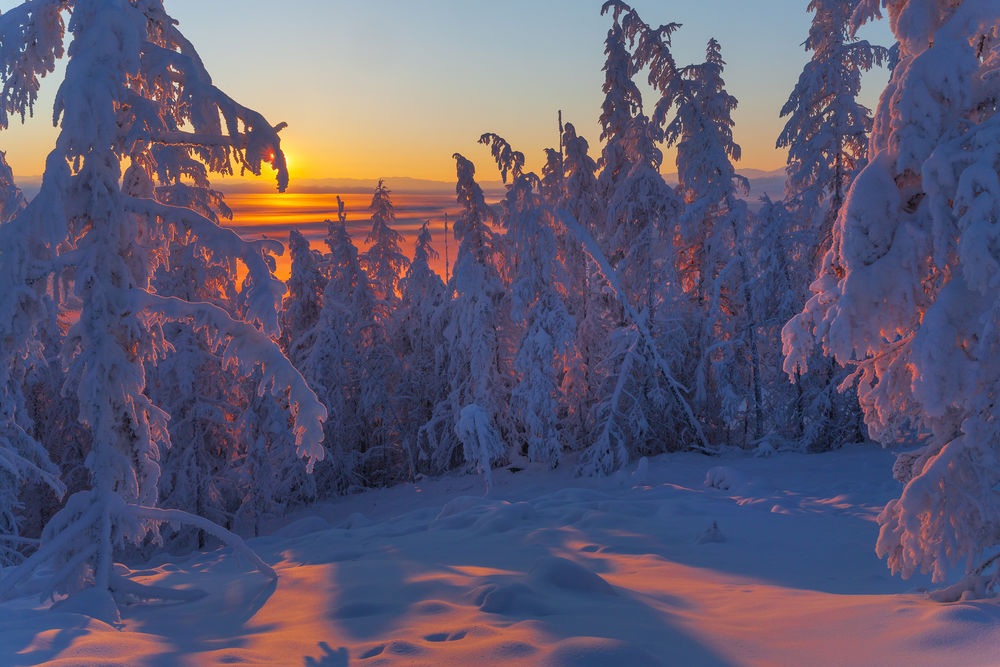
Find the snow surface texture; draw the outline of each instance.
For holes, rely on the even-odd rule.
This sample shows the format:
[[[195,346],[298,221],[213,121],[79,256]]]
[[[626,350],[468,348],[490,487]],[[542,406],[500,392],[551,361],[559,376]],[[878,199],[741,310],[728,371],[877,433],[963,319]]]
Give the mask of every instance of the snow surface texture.
[[[526,665],[789,664],[995,665],[1000,636],[1000,608],[988,601],[938,605],[913,588],[927,581],[892,578],[872,551],[877,511],[898,490],[890,478],[892,454],[869,447],[852,447],[822,455],[780,454],[766,458],[672,454],[651,459],[634,471],[603,479],[572,479],[570,465],[552,471],[533,466],[516,474],[496,468],[490,497],[482,497],[482,480],[458,475],[346,497],[282,521],[269,536],[251,540],[251,546],[278,570],[279,580],[271,582],[227,549],[155,562],[125,575],[134,582],[205,592],[195,600],[122,608],[121,630],[66,610],[41,610],[28,598],[0,604],[0,665],[105,664],[459,665],[498,663]]]

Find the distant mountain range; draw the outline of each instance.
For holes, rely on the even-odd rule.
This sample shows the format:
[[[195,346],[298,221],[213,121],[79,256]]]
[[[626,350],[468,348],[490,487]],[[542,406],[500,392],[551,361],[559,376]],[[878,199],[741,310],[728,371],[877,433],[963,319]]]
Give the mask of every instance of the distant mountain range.
[[[758,203],[760,198],[765,194],[775,201],[784,198],[784,189],[786,176],[784,168],[769,171],[747,168],[749,169],[737,169],[737,173],[747,178],[750,182],[750,193],[743,198],[753,205]],[[672,185],[677,183],[677,172],[663,175],[665,180]]]
[[[378,179],[340,178],[321,179],[311,178],[307,179],[294,179],[289,186],[289,193],[320,193],[327,194],[370,193]],[[754,203],[765,193],[773,199],[782,199],[784,191],[785,172],[783,168],[771,171],[752,169],[738,169],[738,173],[751,180],[751,193],[746,199]],[[386,177],[385,181],[390,189],[402,193],[454,193],[455,183],[405,177]],[[258,181],[218,182],[218,186],[225,192],[231,194],[274,193],[273,181],[263,178]],[[19,179],[19,184],[28,198],[33,197],[39,190],[41,176]],[[501,181],[487,181],[479,183],[488,196],[497,197],[505,191]],[[677,182],[677,173],[663,174],[667,182],[673,184]]]
[[[289,188],[289,192],[308,193],[367,193],[372,191],[378,179],[338,178],[326,179],[294,179]],[[786,171],[782,168],[770,171],[755,169],[737,169],[738,173],[751,181],[751,193],[748,198],[754,200],[765,194],[775,199],[783,198]],[[450,182],[404,177],[385,177],[385,181],[390,190],[408,193],[429,193],[454,192],[455,183]],[[256,193],[273,192],[262,180],[260,183],[250,182],[223,184],[222,188],[225,192],[238,193]],[[499,181],[485,181],[479,183],[487,194],[495,195],[504,193],[504,184]],[[672,184],[677,182],[677,172],[663,174],[666,181]]]

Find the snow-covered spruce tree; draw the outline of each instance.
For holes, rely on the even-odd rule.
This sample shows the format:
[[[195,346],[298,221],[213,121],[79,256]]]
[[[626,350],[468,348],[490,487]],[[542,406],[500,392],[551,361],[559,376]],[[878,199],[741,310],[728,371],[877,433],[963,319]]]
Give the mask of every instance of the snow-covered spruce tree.
[[[602,162],[604,169],[599,179],[604,206],[594,227],[613,276],[603,276],[594,283],[603,286],[605,279],[619,285],[614,298],[591,299],[589,317],[591,325],[578,332],[578,341],[596,340],[593,334],[603,327],[608,343],[590,364],[595,396],[590,422],[596,438],[580,458],[579,474],[604,474],[626,463],[631,456],[689,444],[704,446],[699,426],[689,419],[690,411],[670,367],[683,360],[685,334],[668,336],[654,330],[661,323],[672,325],[683,317],[676,309],[678,280],[672,274],[675,263],[669,259],[672,246],[669,242],[681,202],[659,173],[662,155],[657,145],[662,135],[658,123],[651,123],[641,112],[641,101],[630,77],[619,76],[606,82],[607,98],[632,100],[631,114],[622,113],[625,103],[611,105],[618,113],[610,115],[606,103],[602,120],[608,142]],[[668,43],[676,23],[650,29],[626,3],[614,1],[603,4],[602,13],[613,12],[613,33],[624,48],[625,39],[637,48],[628,65],[609,60],[607,71],[635,72],[648,65],[655,85],[675,70]],[[596,328],[598,312],[605,322]],[[618,165],[615,174],[607,171],[612,165]]]
[[[41,504],[43,499],[39,491],[46,487],[61,496],[65,489],[59,477],[59,472],[40,443],[32,435],[34,423],[30,419],[22,389],[25,372],[25,359],[9,359],[10,366],[5,365],[0,390],[0,510],[0,575],[4,567],[20,563],[25,553],[38,545],[37,539],[26,537],[23,528],[24,519],[22,501],[26,489],[35,489],[34,500]],[[0,240],[0,252],[5,257],[9,247]],[[29,529],[28,534],[36,532]]]
[[[752,310],[757,316],[755,329],[759,356],[758,370],[761,374],[762,412],[766,415],[761,453],[783,448],[824,450],[857,439],[857,420],[850,418],[849,403],[857,404],[856,398],[845,399],[827,373],[814,373],[796,378],[793,384],[782,370],[782,349],[781,332],[784,325],[800,308],[805,299],[812,276],[810,258],[814,250],[814,237],[809,225],[803,225],[796,212],[790,211],[783,201],[773,201],[765,195],[758,211],[750,217],[750,228],[746,236],[746,253],[749,277],[748,290]]]
[[[859,1],[812,0],[807,8],[815,14],[805,46],[812,54],[780,115],[789,119],[777,141],[777,148],[788,148],[786,200],[799,222],[796,235],[812,245],[812,251],[804,258],[812,273],[799,282],[807,283],[814,277],[824,253],[830,247],[832,230],[852,180],[867,161],[868,140],[872,125],[872,112],[858,102],[862,73],[888,61],[889,50],[854,38],[850,33],[851,17]],[[816,450],[830,449],[845,442],[863,439],[860,409],[854,396],[836,391],[848,374],[831,359],[822,362],[818,357],[810,363],[811,373],[796,378],[800,412],[796,420],[801,426],[800,445]]]
[[[888,50],[854,38],[850,33],[850,20],[859,0],[811,0],[806,10],[815,13],[804,47],[813,54],[779,115],[789,118],[777,141],[777,148],[788,148],[786,199],[799,215],[813,223],[817,232],[816,246],[819,258],[829,245],[832,228],[854,176],[867,160],[868,140],[872,125],[871,111],[857,101],[863,73],[888,60]]]
[[[617,305],[621,307],[623,319],[631,323],[637,335],[635,340],[644,347],[649,358],[661,376],[663,384],[671,398],[671,407],[675,412],[677,421],[682,421],[687,432],[691,434],[690,447],[709,453],[710,447],[702,428],[687,399],[687,391],[678,381],[668,360],[663,356],[643,314],[636,310],[630,297],[622,287],[613,269],[591,233],[576,221],[574,217],[564,209],[556,211],[561,223],[579,242],[597,269],[598,273]],[[577,474],[600,474],[611,470],[628,460],[628,452],[621,445],[625,441],[622,434],[612,432],[608,439],[612,446],[592,447],[598,456],[590,456],[577,470]],[[617,375],[621,380],[616,390],[624,394],[628,389],[626,379],[630,377],[630,369],[626,368]],[[626,416],[606,423],[614,425],[629,424]],[[612,405],[619,403],[622,398],[612,400]],[[627,359],[634,358],[630,354]]]
[[[172,442],[185,443],[163,452],[160,492],[161,505],[187,510],[238,531],[256,534],[261,519],[282,512],[289,505],[315,497],[315,485],[304,461],[297,458],[285,392],[258,391],[262,378],[259,368],[248,375],[224,357],[224,347],[189,323],[164,323],[164,335],[171,348],[152,372],[146,393],[172,415],[168,430]],[[242,318],[247,295],[253,292],[252,280],[245,281],[241,291],[236,284],[236,262],[214,262],[191,237],[180,239],[170,249],[170,263],[159,268],[153,282],[159,294],[212,303],[236,318]],[[176,171],[188,174],[194,183],[174,182],[156,189],[156,198],[166,204],[191,208],[216,223],[232,215],[221,193],[211,189],[203,165],[180,154]],[[205,532],[182,526],[174,535],[165,535],[171,549],[205,545]]]
[[[387,319],[386,313],[395,307],[398,297],[398,284],[408,265],[408,261],[399,244],[403,236],[392,227],[396,223],[394,209],[391,199],[391,192],[380,178],[375,190],[369,208],[371,219],[371,229],[366,239],[369,248],[362,257],[362,265],[366,270],[373,290],[382,303],[384,312],[380,313],[382,320]]]
[[[511,374],[505,348],[504,332],[507,328],[503,305],[505,291],[501,274],[503,261],[490,222],[495,220],[495,213],[486,203],[481,187],[476,182],[474,165],[461,155],[455,154],[457,173],[457,198],[462,210],[454,226],[454,233],[460,244],[449,289],[455,296],[449,304],[443,345],[447,350],[447,397],[436,405],[431,420],[421,428],[421,446],[428,457],[432,469],[442,470],[458,466],[463,460],[469,466],[485,474],[488,486],[490,467],[508,458],[507,446],[502,436],[513,431],[508,414]]]
[[[678,78],[677,70],[670,48],[670,39],[679,24],[667,24],[654,29],[644,22],[630,6],[620,0],[609,0],[601,7],[604,13],[611,11],[616,22],[621,22],[623,33],[635,47],[632,69],[648,68],[650,85],[664,93],[651,120],[639,112],[617,129],[616,138],[625,157],[626,170],[618,176],[618,185],[608,194],[605,228],[607,232],[608,259],[618,272],[625,291],[636,295],[636,307],[648,310],[648,317],[653,321],[657,282],[677,282],[673,276],[658,276],[653,259],[661,256],[666,264],[671,247],[660,242],[660,237],[669,236],[683,204],[659,174],[663,157],[658,145],[663,138],[661,127],[664,123],[665,115],[674,100],[669,94]]]
[[[545,162],[541,170],[540,189],[541,196],[548,201],[555,201],[562,197],[565,190],[565,173],[563,163],[563,155],[561,150],[550,148],[544,148]],[[560,124],[560,143],[563,130]]]
[[[400,441],[414,466],[418,455],[417,445],[420,428],[431,419],[435,406],[447,396],[447,387],[445,381],[446,355],[442,349],[448,297],[444,281],[430,268],[430,261],[439,255],[432,245],[432,237],[426,221],[419,231],[413,257],[406,274],[400,283],[401,300],[394,314],[394,329],[400,333],[394,342],[400,365],[399,381],[392,393],[392,401],[399,415]]]
[[[627,155],[628,171],[620,177],[607,205],[605,224],[607,258],[632,308],[654,333],[660,353],[670,360],[671,365],[683,367],[684,332],[666,337],[654,325],[678,318],[678,281],[670,275],[676,264],[670,260],[671,245],[666,242],[681,207],[678,198],[659,173],[662,154],[655,144],[659,134],[641,113],[634,119],[622,145]],[[628,461],[630,457],[686,446],[695,434],[687,432],[682,413],[667,407],[673,396],[663,384],[664,379],[654,357],[634,323],[628,319],[622,303],[606,303],[610,338],[595,373],[601,380],[592,419],[596,435],[594,443],[581,457],[581,471],[606,473]]]
[[[204,332],[184,323],[167,323],[164,327],[164,335],[171,348],[155,368],[148,371],[147,395],[171,415],[168,429],[171,446],[160,454],[159,505],[193,513],[225,527],[231,527],[228,518],[236,505],[238,490],[235,468],[243,446],[234,422],[240,413],[240,405],[244,400],[241,372],[223,359],[221,346]],[[167,546],[173,550],[205,546],[205,532],[192,526],[165,527],[162,535]]]
[[[367,446],[368,438],[359,406],[364,355],[366,346],[365,336],[374,330],[376,300],[358,257],[358,250],[347,231],[344,203],[340,202],[340,213],[336,222],[327,219],[327,246],[331,249],[328,260],[330,277],[323,291],[323,307],[310,337],[309,353],[302,361],[302,372],[327,408],[328,416],[324,428],[326,446],[332,456],[317,469],[321,493],[341,494],[356,483],[355,471],[361,454]]]
[[[582,444],[589,429],[587,419],[598,392],[599,376],[596,371],[605,349],[608,327],[606,318],[609,300],[604,293],[604,282],[580,242],[559,225],[557,239],[560,245],[560,253],[568,278],[568,288],[565,297],[566,306],[577,327],[572,346],[564,361],[565,370],[561,387],[567,414],[563,424],[569,430],[571,443]],[[604,207],[599,199],[596,173],[598,164],[590,157],[587,139],[577,135],[574,125],[566,122],[562,135],[563,153],[563,190],[559,198],[549,201],[550,205],[563,209],[591,234],[603,223]]]
[[[408,456],[401,446],[399,438],[400,427],[396,403],[391,400],[392,388],[398,383],[399,359],[394,352],[400,332],[392,328],[396,321],[392,316],[399,303],[399,282],[408,267],[409,261],[399,246],[402,236],[393,226],[396,222],[390,191],[380,179],[374,192],[369,209],[372,225],[365,242],[370,246],[360,259],[373,292],[377,298],[374,327],[368,334],[361,385],[360,408],[368,425],[370,440],[360,471],[367,484],[379,486],[389,484],[411,467]]]
[[[524,171],[524,156],[498,135],[487,133],[480,138],[480,143],[489,145],[506,184],[510,174],[510,184],[503,202],[503,222],[512,252],[513,280],[510,286],[512,320],[523,324],[514,359],[516,378],[511,397],[517,431],[523,444],[522,451],[532,461],[545,463],[554,468],[560,463],[564,444],[559,421],[559,395],[563,365],[575,333],[575,322],[567,310],[560,292],[567,293],[568,277],[559,256],[554,215],[542,200],[540,179],[533,173]]]
[[[51,277],[50,282],[34,281],[33,289],[41,317],[35,323],[28,349],[11,348],[12,355],[5,364],[11,374],[7,378],[23,377],[23,386],[13,388],[12,399],[20,390],[23,403],[12,420],[23,422],[27,435],[46,446],[30,447],[27,441],[20,442],[32,465],[23,468],[17,487],[17,498],[3,505],[16,515],[16,524],[21,533],[14,542],[25,552],[35,547],[43,526],[59,508],[63,494],[80,490],[86,486],[84,459],[89,448],[89,437],[77,421],[78,405],[73,396],[61,396],[65,379],[61,355],[65,322],[60,322],[61,314],[58,305],[62,277]],[[0,152],[0,224],[11,222],[28,204],[13,178],[12,171]],[[14,524],[6,520],[1,533],[7,533]],[[19,466],[11,462],[8,473]],[[8,475],[5,482],[10,483],[16,476]],[[39,458],[40,452],[46,452],[49,456]],[[48,467],[46,460],[58,463]],[[25,232],[6,229],[16,234]]]
[[[55,299],[46,294],[43,300],[45,314],[35,325],[31,354],[24,361],[24,405],[32,427],[27,432],[39,443],[44,443],[44,450],[58,470],[58,477],[65,491],[61,494],[43,479],[34,479],[21,486],[21,506],[18,512],[22,536],[38,539],[45,524],[62,507],[63,494],[72,494],[89,487],[89,474],[84,462],[90,449],[90,432],[78,422],[79,407],[77,399],[70,393],[63,393],[66,377],[62,356],[64,334],[71,314],[60,312]]]
[[[252,278],[253,292],[247,296],[252,318],[277,335],[277,306],[284,287],[271,276],[264,254],[279,245],[269,241],[246,242],[195,211],[162,203],[152,197],[155,182],[168,184],[178,154],[189,151],[214,171],[232,172],[234,159],[241,169],[257,173],[268,159],[277,170],[279,190],[288,179],[276,131],[260,114],[239,105],[213,85],[197,54],[158,0],[45,0],[26,2],[0,17],[0,79],[4,87],[2,125],[10,113],[25,114],[36,99],[37,75],[52,71],[55,59],[63,55],[64,15],[69,13],[71,40],[65,78],[56,97],[55,116],[61,127],[55,150],[48,156],[40,193],[24,212],[26,243],[39,244],[38,253],[5,253],[6,293],[71,264],[75,269],[73,291],[80,304],[79,318],[67,334],[66,349],[70,375],[68,387],[80,398],[80,421],[89,428],[93,443],[87,460],[92,488],[72,495],[44,530],[40,549],[0,580],[0,596],[8,595],[43,563],[52,565],[43,593],[69,593],[91,613],[117,618],[116,599],[171,596],[167,590],[148,591],[114,572],[115,548],[158,537],[157,526],[163,521],[190,523],[245,550],[238,537],[202,518],[177,510],[158,508],[159,456],[168,443],[167,414],[145,396],[146,367],[164,354],[163,321],[188,320],[229,341],[226,356],[244,364],[262,363],[264,379],[282,391],[290,387],[298,452],[305,457],[321,458],[323,406],[268,336],[213,305],[164,296],[151,291],[150,280],[178,235],[191,234],[214,259],[241,261]],[[23,307],[6,297],[2,320],[23,316]],[[259,569],[273,576],[273,570],[247,549]],[[122,180],[120,164],[127,157],[133,165]],[[14,348],[31,330],[20,327]]]
[[[1000,9],[995,2],[950,0],[916,1],[889,3],[888,16],[900,46],[900,60],[877,109],[867,165],[855,179],[834,230],[833,245],[824,257],[822,274],[812,287],[815,294],[783,331],[787,372],[805,371],[814,339],[841,363],[854,365],[859,397],[872,437],[887,445],[907,442],[916,447],[898,457],[893,473],[904,486],[900,497],[889,502],[878,517],[880,532],[876,549],[892,570],[906,577],[919,570],[942,582],[951,566],[965,564],[967,579],[938,594],[939,599],[958,599],[966,590],[980,595],[997,588],[996,553],[1000,546],[1000,468],[997,393],[1000,386],[1000,300],[1000,243],[997,232],[1000,215],[1000,30]],[[879,13],[879,2],[863,2],[854,18],[857,24]]]
[[[283,300],[281,317],[282,333],[279,341],[285,354],[297,367],[301,368],[302,361],[308,353],[309,339],[308,334],[315,328],[323,304],[322,297],[327,281],[322,268],[322,257],[320,253],[310,248],[309,241],[296,229],[289,232],[289,249],[291,261],[291,273],[286,285],[288,292]]]
[[[319,470],[320,493],[341,493],[356,484],[372,486],[384,485],[405,477],[410,471],[410,462],[400,443],[397,418],[389,395],[397,362],[386,339],[379,315],[382,303],[377,297],[361,264],[357,248],[348,233],[342,202],[338,222],[328,222],[328,233],[330,279],[323,294],[323,309],[313,332],[311,351],[303,363],[304,373],[317,390],[330,412],[326,430],[326,444],[334,455],[330,465]]]
[[[45,274],[36,264],[35,258],[42,259],[51,230],[47,227],[33,227],[27,216],[15,220],[25,207],[24,195],[16,184],[4,154],[0,152],[0,287],[0,369],[0,568],[20,562],[24,553],[36,547],[37,541],[24,538],[21,533],[23,518],[20,499],[26,490],[45,488],[61,496],[65,490],[56,467],[41,444],[34,437],[37,424],[32,418],[30,394],[25,396],[25,381],[34,368],[34,376],[45,365],[46,351],[36,336],[40,322],[49,322],[53,316],[53,305],[40,278]],[[0,126],[6,126],[6,117],[0,109]],[[30,95],[33,89],[27,86],[22,94]]]
[[[616,9],[605,43],[606,62],[604,66],[605,80],[602,89],[605,95],[599,120],[602,131],[599,139],[605,142],[599,162],[600,171],[598,185],[602,200],[607,200],[615,190],[619,179],[628,172],[628,156],[624,145],[634,119],[642,110],[641,94],[633,79],[635,65],[627,44],[627,36],[619,20],[619,13]],[[598,220],[600,228],[593,230],[599,242],[604,242],[603,220]],[[602,15],[610,8],[607,2],[602,9]]]
[[[722,75],[725,64],[718,41],[709,40],[705,62],[680,68],[664,89],[655,116],[665,119],[667,107],[676,106],[676,115],[665,128],[667,143],[677,147],[678,189],[684,201],[684,211],[679,218],[675,246],[679,245],[678,277],[701,313],[695,354],[698,361],[695,396],[702,415],[711,422],[717,439],[744,447],[763,434],[759,361],[746,258],[748,215],[746,204],[736,194],[749,189],[746,179],[736,174],[732,162],[740,158],[740,148],[733,139],[731,114],[738,101],[726,91]]]

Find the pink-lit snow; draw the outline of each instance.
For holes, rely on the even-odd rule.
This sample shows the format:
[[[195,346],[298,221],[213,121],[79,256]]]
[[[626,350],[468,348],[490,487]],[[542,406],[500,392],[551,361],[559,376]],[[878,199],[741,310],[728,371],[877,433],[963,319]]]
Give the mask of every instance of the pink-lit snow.
[[[575,479],[568,464],[555,472],[495,470],[488,497],[481,477],[455,475],[352,496],[293,515],[250,544],[280,573],[274,584],[228,549],[157,560],[128,575],[137,581],[205,592],[197,601],[125,606],[120,628],[23,599],[0,604],[0,665],[132,665],[463,665],[491,663],[559,665],[730,664],[996,665],[1000,640],[1000,610],[992,600],[941,605],[924,597],[925,579],[894,579],[873,553],[877,511],[897,490],[891,479],[892,454],[869,446],[856,446],[822,455],[780,454],[767,458],[665,454],[608,479]]]

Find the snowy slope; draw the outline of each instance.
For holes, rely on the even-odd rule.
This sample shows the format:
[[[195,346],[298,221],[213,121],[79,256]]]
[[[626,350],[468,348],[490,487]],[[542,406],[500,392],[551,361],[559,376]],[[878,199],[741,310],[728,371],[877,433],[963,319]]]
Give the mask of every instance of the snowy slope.
[[[994,602],[934,604],[918,591],[929,582],[892,579],[873,553],[876,511],[895,492],[889,453],[861,446],[822,455],[783,454],[767,459],[676,454],[650,460],[648,470],[604,480],[573,480],[566,464],[558,471],[495,471],[490,498],[478,477],[453,476],[350,497],[291,518],[251,544],[281,574],[276,586],[224,549],[131,572],[137,581],[206,591],[197,601],[125,608],[122,631],[73,613],[36,609],[33,601],[19,600],[0,605],[0,665],[91,664],[465,665],[492,662],[553,665],[732,664],[823,664],[990,665],[1000,657],[1000,607]]]

